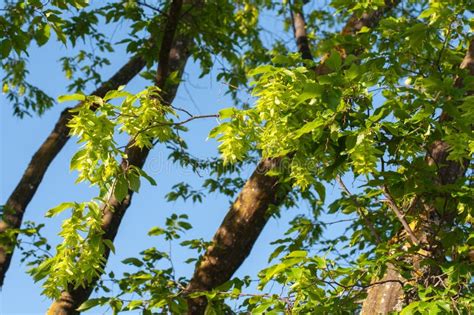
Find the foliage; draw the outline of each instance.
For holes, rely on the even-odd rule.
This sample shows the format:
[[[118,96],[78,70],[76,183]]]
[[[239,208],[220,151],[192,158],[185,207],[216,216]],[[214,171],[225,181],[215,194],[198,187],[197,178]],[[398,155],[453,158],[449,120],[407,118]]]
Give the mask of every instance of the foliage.
[[[82,311],[106,304],[115,312],[134,310],[180,314],[186,311],[186,298],[204,296],[208,302],[206,314],[223,314],[235,311],[257,313],[352,313],[360,311],[362,301],[391,264],[400,270],[407,302],[400,314],[449,313],[470,314],[473,303],[472,263],[467,259],[474,248],[473,217],[472,157],[474,153],[472,118],[474,114],[473,77],[460,67],[472,36],[472,1],[403,1],[403,6],[384,17],[377,26],[365,27],[354,36],[332,32],[351,16],[371,12],[385,5],[386,1],[362,1],[332,0],[330,8],[313,6],[306,22],[315,60],[304,60],[282,37],[267,44],[264,38],[263,13],[275,14],[289,34],[292,16],[285,16],[289,9],[302,9],[293,3],[258,0],[226,1],[205,1],[201,12],[192,13],[193,6],[186,7],[190,15],[180,24],[179,33],[193,39],[192,56],[201,66],[201,78],[217,68],[216,79],[225,84],[236,105],[219,110],[219,123],[208,135],[218,140],[221,156],[206,160],[193,157],[179,133],[188,131],[182,124],[201,117],[163,102],[160,89],[152,86],[133,95],[123,87],[108,92],[103,98],[82,93],[88,83],[101,83],[100,68],[109,64],[108,58],[80,49],[77,55],[60,58],[66,78],[73,80],[68,89],[76,93],[59,97],[59,101],[79,101],[67,126],[81,147],[71,159],[70,169],[77,172],[77,182],[87,182],[99,191],[92,201],[63,203],[47,212],[48,218],[70,209],[71,214],[63,221],[55,256],[33,259],[31,273],[35,281],[43,281],[44,296],[57,299],[62,291],[87,285],[105,273],[105,249],[115,250],[111,241],[103,238],[102,214],[110,209],[110,199],[122,201],[130,191],[139,192],[142,176],[156,186],[156,181],[141,169],[124,162],[131,148],[149,149],[159,143],[172,151],[168,159],[202,177],[201,187],[194,187],[186,181],[177,183],[166,196],[167,201],[203,202],[212,192],[234,198],[244,185],[243,171],[261,159],[281,159],[283,166],[268,173],[292,190],[279,209],[269,209],[269,214],[278,219],[283,211],[295,214],[285,235],[273,237],[269,266],[259,272],[256,280],[249,277],[234,278],[212,291],[187,293],[188,278],[177,276],[170,247],[192,229],[186,214],[171,214],[163,227],[154,227],[147,234],[163,238],[170,246],[168,251],[152,247],[121,262],[132,270],[118,279],[112,271],[98,282],[99,293],[80,307]],[[41,2],[37,1],[7,1],[0,23],[4,27],[1,46],[4,91],[19,116],[30,111],[41,113],[53,104],[51,98],[27,82],[26,56],[33,40],[39,47],[49,42],[51,31],[62,44],[75,46],[80,39],[92,38],[101,52],[110,53],[115,49],[101,35],[97,25],[127,21],[132,32],[119,43],[127,45],[127,52],[144,54],[150,68],[141,75],[151,81],[155,76],[152,57],[160,43],[169,2],[153,5],[136,1],[117,1],[89,9],[85,0]],[[438,174],[445,166],[429,162],[432,145],[442,141],[449,147],[446,164],[457,163],[467,169],[464,177],[442,186]],[[441,254],[432,257],[426,253],[435,250],[407,240],[406,234],[427,222],[438,225],[432,246]],[[198,252],[185,262],[197,265],[210,242],[199,238],[182,240],[178,245]],[[432,205],[437,219],[424,219],[421,205]],[[325,238],[325,233],[334,226],[343,227],[335,239]],[[329,186],[337,182],[343,193],[329,196]],[[316,73],[320,63],[328,71]],[[42,236],[34,246],[46,245]],[[129,146],[122,144],[126,137],[132,139]],[[244,99],[250,89],[251,103]],[[439,272],[422,274],[419,269]],[[300,211],[306,201],[309,211]],[[351,192],[344,183],[352,181]],[[157,43],[150,44],[150,38],[158,38]],[[421,268],[415,262],[423,257]],[[273,285],[282,292],[274,294]]]
[[[120,148],[114,138],[116,133],[126,133],[133,138],[133,146],[142,147],[151,147],[154,140],[162,142],[171,141],[178,138],[173,129],[174,124],[166,115],[175,113],[171,107],[162,105],[157,87],[151,87],[137,94],[131,94],[120,89],[108,92],[104,98],[76,94],[60,97],[60,101],[82,101],[81,105],[73,110],[77,113],[69,122],[71,134],[77,136],[82,147],[71,159],[71,169],[78,172],[77,182],[88,181],[91,185],[99,187],[99,195],[96,200],[82,203],[66,202],[48,211],[46,216],[52,217],[68,209],[72,211],[71,217],[63,221],[62,230],[59,234],[64,240],[56,249],[57,253],[54,257],[47,259],[31,271],[36,282],[46,277],[44,294],[50,297],[56,297],[72,283],[75,288],[84,283],[90,283],[96,276],[101,274],[104,261],[103,253],[106,245],[113,250],[112,241],[102,242],[102,214],[108,206],[109,192],[112,188],[115,193],[114,198],[120,201],[124,199],[129,189],[137,192],[140,187],[140,175],[155,183],[144,171],[133,166],[120,165],[119,159],[126,156],[126,152]],[[118,105],[113,105],[110,101],[119,98],[125,99]],[[78,269],[74,266],[84,266]]]

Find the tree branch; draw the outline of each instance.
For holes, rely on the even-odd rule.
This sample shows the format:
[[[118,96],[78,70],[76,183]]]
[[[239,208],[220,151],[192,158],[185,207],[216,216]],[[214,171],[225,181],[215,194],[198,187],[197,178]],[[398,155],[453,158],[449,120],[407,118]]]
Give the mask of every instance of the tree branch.
[[[384,185],[382,189],[384,196],[388,199],[382,201],[387,203],[389,207],[394,212],[398,219],[401,223],[406,232],[409,236],[413,244],[417,245],[421,244],[417,238],[407,222],[404,217],[404,215],[400,209],[398,207],[395,201],[389,192],[388,188]]]
[[[371,231],[375,238],[378,244],[379,243],[381,242],[381,239],[375,228],[373,224],[367,216],[365,215],[363,207],[361,206],[355,198],[353,198],[355,204],[359,215],[364,221],[366,225]],[[349,197],[353,197],[353,196],[347,187],[342,180],[342,178],[338,175],[337,174],[336,179],[336,180],[341,188]]]

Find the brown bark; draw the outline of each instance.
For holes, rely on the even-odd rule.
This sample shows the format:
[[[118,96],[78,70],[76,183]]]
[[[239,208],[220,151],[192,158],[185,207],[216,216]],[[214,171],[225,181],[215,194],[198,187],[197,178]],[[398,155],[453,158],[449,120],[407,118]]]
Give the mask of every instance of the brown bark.
[[[406,298],[402,286],[396,282],[391,282],[381,285],[374,285],[368,291],[368,295],[363,304],[361,314],[385,314],[395,311],[400,311]],[[442,249],[437,248],[435,228],[442,222],[449,224],[454,218],[455,214],[447,217],[442,220],[437,213],[436,209],[426,200],[419,202],[420,211],[419,220],[416,224],[414,233],[421,242],[424,247],[431,251],[425,254],[439,259],[443,258]],[[437,185],[443,185],[452,184],[464,176],[467,164],[447,160],[449,147],[447,143],[441,140],[437,140],[431,146],[426,158],[428,165],[435,164],[439,166],[438,174],[434,181]],[[467,69],[469,75],[474,76],[474,40],[471,40],[467,53],[461,65],[461,69]],[[422,265],[420,257],[407,257],[413,264],[418,273],[428,275],[439,270],[435,267],[427,271],[427,267],[419,267]],[[402,279],[402,277],[393,265],[389,265],[387,271],[382,280],[395,279]],[[450,119],[448,115],[441,115],[440,123]],[[459,87],[462,86],[462,81],[458,79],[455,84]]]
[[[280,159],[266,159],[261,161],[256,169],[246,183],[221,224],[214,236],[212,244],[208,249],[199,265],[196,269],[187,289],[190,292],[211,290],[227,281],[242,263],[249,254],[257,238],[268,220],[268,208],[272,205],[278,206],[287,194],[284,190],[279,193],[280,185],[277,177],[266,176],[266,173],[280,164]],[[205,297],[188,299],[188,314],[203,314],[207,303]]]
[[[361,314],[373,315],[376,314],[386,314],[395,310],[400,310],[403,302],[400,297],[403,295],[403,290],[401,282],[405,280],[392,264],[388,264],[386,273],[380,282],[381,284],[371,286],[368,290],[368,296],[371,296],[364,301],[363,308]]]
[[[298,8],[290,6],[290,13],[292,18],[294,35],[298,50],[304,60],[313,60],[313,58],[310,47],[309,42],[307,35],[306,24],[303,13],[301,7]]]
[[[71,108],[66,108],[61,114],[54,128],[50,134],[33,156],[19,183],[6,202],[3,216],[0,222],[0,233],[5,233],[10,229],[17,229],[21,227],[23,216],[26,208],[33,197],[47,170],[52,161],[61,150],[69,139],[69,129],[67,125],[72,116],[70,112]],[[133,57],[106,82],[91,94],[102,97],[109,91],[126,84],[138,74],[146,64],[145,60],[139,56]],[[0,288],[3,284],[6,273],[10,264],[16,241],[16,234],[12,243],[0,244]]]
[[[259,235],[268,220],[268,209],[272,206],[279,206],[289,192],[289,187],[281,185],[275,177],[269,176],[265,174],[274,167],[280,165],[282,159],[266,159],[261,161],[230,208],[213,238],[212,245],[208,248],[201,261],[196,268],[193,276],[187,288],[188,293],[211,290],[226,282],[240,266],[249,254]],[[386,1],[387,6],[371,13],[364,14],[362,18],[351,17],[344,29],[343,34],[355,34],[364,26],[370,27],[377,24],[385,12],[400,1]],[[302,11],[298,11],[293,17],[295,38],[300,52],[304,58],[312,58],[311,51],[308,43]],[[207,303],[206,297],[188,298],[188,314],[198,315],[204,314]],[[324,64],[324,57],[321,63],[315,70],[317,74],[327,74],[330,70]]]
[[[175,39],[183,4],[183,0],[174,0],[171,4],[168,15],[168,20],[164,32],[164,37],[160,49],[157,76],[156,81],[157,85],[162,91],[162,99],[167,104],[171,104],[176,94],[178,86],[176,85],[166,84],[166,80],[170,73],[178,70],[180,78],[190,54],[190,40],[185,36]],[[104,212],[102,226],[104,232],[103,239],[113,241],[117,233],[121,222],[126,211],[132,202],[133,191],[129,190],[125,200],[119,201],[115,198],[113,191],[107,205],[104,206],[102,210]],[[49,315],[61,315],[78,314],[77,308],[88,299],[99,278],[97,278],[83,287],[69,290],[69,292],[63,292],[59,300],[53,302],[47,313]],[[128,158],[122,161],[122,169],[128,169],[131,165],[142,168],[151,149],[145,148],[141,149],[133,146],[133,139],[127,144],[126,154]],[[106,262],[110,253],[110,249],[106,248],[104,255]]]

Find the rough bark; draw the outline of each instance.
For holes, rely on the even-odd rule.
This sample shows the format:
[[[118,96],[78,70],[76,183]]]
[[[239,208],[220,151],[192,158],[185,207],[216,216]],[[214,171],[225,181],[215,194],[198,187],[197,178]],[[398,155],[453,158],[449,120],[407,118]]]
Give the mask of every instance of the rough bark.
[[[6,233],[10,229],[17,229],[21,227],[23,217],[26,208],[32,199],[44,176],[49,166],[53,160],[61,150],[69,139],[69,129],[67,125],[72,116],[70,112],[71,108],[66,108],[61,114],[54,128],[50,134],[33,156],[20,181],[8,199],[4,207],[4,213],[0,223],[0,234]],[[91,94],[102,97],[109,91],[117,88],[128,83],[143,69],[146,64],[145,60],[139,56],[133,57],[106,82]],[[16,241],[16,234],[12,242],[0,244],[0,288],[3,284],[6,273],[10,264]]]
[[[389,282],[384,284],[372,286],[368,291],[368,295],[363,304],[361,314],[386,314],[390,312],[401,310],[405,299],[403,288],[399,282]],[[447,143],[441,140],[437,140],[431,145],[428,153],[426,159],[428,165],[436,164],[440,166],[437,176],[433,181],[438,185],[443,185],[452,184],[464,176],[467,165],[453,161],[447,160],[449,147]],[[454,215],[441,219],[434,208],[427,200],[419,202],[420,211],[419,220],[416,225],[415,232],[417,238],[431,251],[428,255],[442,259],[442,254],[436,244],[436,232],[434,229],[443,221],[445,225],[454,219]],[[474,76],[474,40],[471,40],[468,50],[460,67],[467,70],[470,76]],[[403,279],[403,278],[393,265],[389,265],[387,271],[382,280]],[[421,270],[421,262],[419,257],[409,258],[413,263],[415,268]],[[446,114],[441,115],[440,123],[450,119]],[[455,84],[459,87],[463,85],[459,78]]]
[[[178,86],[176,85],[167,84],[166,80],[170,73],[178,71],[180,78],[190,54],[189,48],[191,41],[185,36],[175,39],[183,4],[183,0],[174,0],[171,5],[169,10],[167,23],[164,32],[164,37],[160,48],[156,84],[162,91],[162,98],[165,103],[171,104],[176,94]],[[115,198],[113,191],[107,205],[102,208],[103,213],[102,226],[104,232],[103,239],[113,241],[118,231],[121,222],[127,209],[131,203],[133,191],[129,190],[125,200],[119,201]],[[63,292],[61,297],[51,305],[47,313],[49,315],[64,315],[79,314],[76,310],[80,305],[88,299],[98,280],[98,278],[82,287],[72,289],[67,292]],[[133,139],[127,144],[126,154],[128,158],[122,161],[122,168],[126,169],[131,165],[142,168],[150,151],[148,148],[141,149],[133,146]],[[104,255],[106,262],[110,253],[110,249],[106,248]]]
[[[190,293],[209,290],[213,289],[229,280],[233,274],[241,265],[250,252],[268,219],[268,209],[272,206],[279,206],[289,193],[289,187],[282,186],[275,177],[267,176],[266,173],[274,167],[280,165],[281,159],[266,159],[261,161],[230,208],[213,238],[211,246],[207,250],[201,261],[196,268],[192,278],[186,290]],[[343,30],[343,34],[356,34],[363,26],[370,27],[376,25],[384,14],[400,1],[386,1],[387,6],[371,13],[365,14],[360,18],[352,16]],[[311,51],[308,43],[302,9],[293,14],[294,31],[299,51],[304,58],[312,58]],[[188,314],[199,315],[204,313],[208,302],[204,296],[196,298],[188,298]],[[318,75],[327,74],[330,70],[324,64],[325,57],[315,70]]]
[[[277,177],[266,176],[266,173],[280,164],[280,159],[265,159],[260,162],[257,168],[247,181],[238,197],[231,207],[214,236],[213,241],[196,270],[187,288],[189,292],[210,290],[226,282],[248,256],[256,240],[268,220],[268,215],[267,211],[270,206],[280,204],[286,195],[287,191],[282,191],[278,195],[277,190],[281,188]],[[206,298],[202,297],[188,300],[188,314],[203,314],[207,303]]]

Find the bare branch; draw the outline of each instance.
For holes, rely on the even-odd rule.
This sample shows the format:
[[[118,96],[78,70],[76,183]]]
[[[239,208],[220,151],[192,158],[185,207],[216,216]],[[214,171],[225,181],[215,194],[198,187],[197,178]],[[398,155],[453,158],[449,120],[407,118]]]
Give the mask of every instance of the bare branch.
[[[418,245],[419,245],[419,241],[412,230],[407,222],[404,217],[404,215],[400,209],[398,207],[395,201],[389,192],[388,188],[384,185],[382,189],[384,195],[387,199],[382,201],[387,203],[392,210],[394,212],[401,223],[403,227],[409,236],[413,244]]]
[[[137,4],[144,7],[148,8],[161,14],[164,16],[168,17],[168,14],[160,9],[160,8],[150,5],[149,4],[145,2],[137,1]]]
[[[378,244],[379,243],[381,242],[381,239],[375,228],[373,224],[368,217],[364,214],[364,209],[356,199],[357,198],[353,198],[353,200],[356,206],[357,211],[359,215],[364,221],[366,226],[370,229],[376,240]],[[343,191],[350,197],[354,197],[342,180],[342,178],[338,175],[337,174],[336,180]]]

